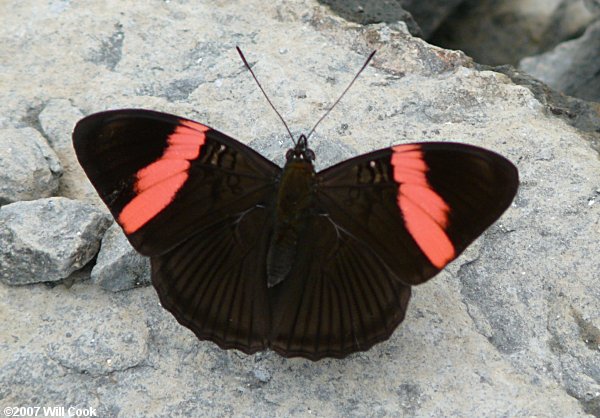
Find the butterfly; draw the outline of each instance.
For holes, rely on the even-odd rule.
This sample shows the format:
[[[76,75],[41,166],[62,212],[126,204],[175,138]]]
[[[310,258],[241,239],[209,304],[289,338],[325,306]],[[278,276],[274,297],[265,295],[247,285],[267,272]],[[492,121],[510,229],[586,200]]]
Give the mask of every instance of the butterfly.
[[[459,255],[510,206],[518,187],[518,172],[514,165],[499,154],[471,145],[443,142],[408,143],[385,148],[352,158],[316,173],[314,166],[315,155],[308,145],[308,136],[301,135],[287,154],[283,169],[239,141],[203,124],[174,115],[139,109],[121,109],[92,114],[77,122],[72,141],[81,166],[136,251],[151,258],[152,280],[163,307],[201,340],[211,340],[223,349],[236,349],[248,354],[270,349],[285,357],[303,357],[313,360],[329,357],[341,358],[387,339],[404,319],[413,286],[428,281]]]

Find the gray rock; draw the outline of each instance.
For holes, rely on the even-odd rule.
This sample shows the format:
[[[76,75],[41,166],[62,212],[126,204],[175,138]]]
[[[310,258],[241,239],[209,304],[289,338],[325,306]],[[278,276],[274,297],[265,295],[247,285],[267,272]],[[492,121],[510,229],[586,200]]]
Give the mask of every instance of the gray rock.
[[[28,0],[13,3],[0,18],[0,50],[6,101],[0,101],[0,123],[35,119],[51,98],[68,97],[84,114],[117,107],[146,107],[182,115],[204,122],[279,159],[291,142],[232,47],[242,46],[258,77],[294,133],[307,132],[350,81],[372,48],[379,53],[334,111],[319,126],[311,143],[323,150],[331,143],[332,152],[317,152],[320,169],[349,156],[398,143],[421,140],[461,140],[498,151],[519,165],[522,182],[516,201],[499,222],[434,280],[415,288],[407,318],[388,341],[342,360],[329,359],[315,363],[300,359],[284,359],[270,352],[248,356],[200,341],[160,306],[154,288],[144,287],[125,292],[107,292],[85,280],[71,286],[9,286],[0,282],[0,313],[10,321],[0,321],[0,396],[4,405],[57,404],[98,406],[98,416],[349,416],[551,416],[582,417],[599,415],[598,350],[594,348],[599,322],[598,220],[600,216],[600,161],[589,140],[597,135],[590,116],[584,132],[566,119],[580,120],[578,107],[560,107],[538,82],[516,83],[520,75],[508,76],[476,66],[463,54],[437,48],[411,36],[402,24],[360,25],[346,21],[313,0],[267,2],[248,0],[243,6],[210,0],[200,5],[189,2],[123,2],[118,11],[102,5]],[[107,367],[109,357],[120,366]],[[81,22],[88,23],[82,36]]]
[[[597,103],[589,102],[569,96],[563,94],[554,90],[532,76],[509,65],[494,67],[492,70],[505,74],[515,83],[523,86],[530,90],[536,99],[551,113],[560,118],[566,123],[574,127],[581,132],[584,137],[589,141],[594,149],[600,153],[600,132],[598,132],[598,126],[600,126],[600,114]],[[491,70],[486,66],[476,66],[483,70]]]
[[[393,25],[375,24],[364,29],[364,38],[369,41],[362,49],[378,49],[374,61],[373,66],[388,72],[387,76],[378,82],[378,86],[388,86],[396,78],[401,78],[410,75],[419,74],[431,76],[451,73],[462,67],[472,67],[474,64],[471,58],[467,57],[462,51],[453,51],[435,47],[420,39],[412,37],[402,22]],[[365,112],[373,112],[374,105],[366,105]],[[398,50],[403,51],[402,55],[398,54]],[[378,115],[378,119],[385,116]]]
[[[80,312],[81,317],[71,319],[77,323],[86,319],[90,327],[82,328],[75,324],[67,333],[47,337],[46,352],[49,358],[55,361],[61,366],[75,373],[82,373],[96,377],[136,367],[144,363],[147,358],[148,328],[129,312],[108,308],[95,310],[95,308],[85,309]]]
[[[151,281],[150,276],[150,262],[148,258],[142,256],[133,249],[118,224],[115,222],[108,229],[104,235],[96,263],[91,273],[91,280],[103,288],[112,291],[118,291],[130,289],[137,287],[149,285]]]
[[[62,171],[61,165],[57,156],[39,132],[31,128],[23,128],[19,129],[0,129],[0,206],[4,204],[24,200],[32,200],[51,196],[57,192]]]
[[[59,191],[60,195],[74,199],[82,199],[103,207],[95,192],[92,185],[88,180],[78,162],[72,146],[72,130],[77,121],[83,117],[81,111],[72,105],[70,101],[65,99],[51,99],[45,104],[38,117],[38,121],[50,143],[62,162],[64,168],[64,172]]]
[[[541,55],[524,58],[520,63],[520,68],[555,89],[568,95],[591,101],[600,101],[600,20],[589,27],[583,35],[576,39],[562,43],[552,50]]]
[[[8,321],[3,321],[1,331],[9,338],[3,340],[0,352],[0,395],[4,404],[24,405],[20,393],[29,392],[33,406],[48,406],[59,405],[98,409],[97,416],[117,416],[114,408],[101,402],[107,390],[120,385],[126,373],[141,372],[148,368],[148,345],[150,336],[147,325],[114,295],[86,283],[78,282],[68,289],[64,286],[31,285],[26,287],[29,298],[16,297],[23,287],[11,287],[0,283],[0,294],[10,300],[11,314],[17,314]],[[21,346],[21,350],[5,350],[5,343],[9,341],[13,344]],[[40,304],[43,293],[48,303]],[[84,328],[81,323],[88,323]]]
[[[597,16],[600,15],[600,0],[584,0],[584,3],[588,10],[592,13]]]
[[[53,197],[34,201],[13,203],[0,208],[0,281],[13,285],[19,285],[40,282],[56,281],[65,278],[88,263],[97,254],[102,235],[110,223],[109,215],[87,204],[60,197]]]
[[[517,65],[520,59],[546,51],[559,43],[577,36],[595,19],[594,15],[585,5],[583,0],[466,0],[440,27],[437,33],[429,39],[432,43],[446,48],[459,49],[465,52],[477,62],[490,65],[512,64]]]

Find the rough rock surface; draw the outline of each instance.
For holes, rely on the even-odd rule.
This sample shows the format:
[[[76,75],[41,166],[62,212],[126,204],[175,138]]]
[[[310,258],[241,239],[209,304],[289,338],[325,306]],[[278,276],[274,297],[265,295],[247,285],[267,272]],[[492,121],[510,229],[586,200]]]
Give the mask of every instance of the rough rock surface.
[[[506,65],[504,66],[493,67],[494,71],[500,72],[508,76],[514,82],[519,85],[527,87],[549,112],[560,118],[566,123],[576,128],[591,145],[600,153],[600,131],[597,130],[600,125],[600,103],[590,102],[573,97],[565,95],[549,87],[545,84],[530,75],[511,66]],[[476,67],[488,71],[490,67],[477,65]]]
[[[66,278],[72,273],[87,264],[98,252],[101,237],[110,223],[108,215],[89,204],[60,197],[55,197],[31,201],[18,202],[0,207],[0,281],[7,284],[16,285],[55,281]]]
[[[4,204],[24,200],[32,200],[51,196],[58,190],[62,169],[59,159],[39,132],[32,128],[11,129],[0,129],[0,206]]]
[[[574,40],[562,43],[552,50],[541,55],[524,58],[520,63],[520,68],[552,87],[566,94],[587,100],[600,102],[600,20],[587,29],[584,35]]]
[[[371,49],[381,51],[340,104],[320,126],[312,139],[319,169],[353,155],[397,143],[421,140],[457,140],[487,147],[504,154],[519,166],[522,182],[517,200],[500,221],[436,279],[416,288],[406,320],[388,341],[342,360],[311,361],[282,358],[270,352],[248,356],[199,341],[162,309],[151,286],[116,293],[104,291],[90,281],[76,282],[72,287],[36,285],[14,287],[0,283],[0,313],[11,321],[0,321],[0,405],[78,405],[98,408],[99,416],[455,416],[554,416],[579,417],[600,415],[599,278],[600,195],[600,162],[585,133],[564,121],[526,87],[516,85],[506,75],[476,68],[463,54],[442,50],[411,36],[402,24],[362,26],[345,21],[315,1],[265,1],[188,3],[176,1],[87,3],[27,0],[0,5],[0,59],[5,100],[0,101],[0,126],[7,128],[39,125],[39,114],[51,100],[65,98],[84,114],[109,108],[144,107],[180,114],[201,121],[255,146],[269,158],[280,160],[291,142],[233,49],[240,44],[269,95],[296,134],[307,131],[352,78]]]
[[[150,284],[150,262],[148,258],[140,255],[132,248],[119,225],[115,222],[108,229],[104,235],[99,253],[91,274],[92,281],[107,290],[114,291],[126,290]]]

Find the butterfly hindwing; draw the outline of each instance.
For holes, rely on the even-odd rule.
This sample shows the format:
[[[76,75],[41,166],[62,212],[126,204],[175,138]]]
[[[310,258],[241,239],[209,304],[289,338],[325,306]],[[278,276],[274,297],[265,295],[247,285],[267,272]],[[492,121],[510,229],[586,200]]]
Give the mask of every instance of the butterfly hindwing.
[[[505,211],[512,201],[518,186],[518,173],[513,164],[498,154],[474,146],[452,143],[421,143],[400,145],[367,154],[342,162],[317,174],[319,209],[341,229],[372,249],[395,274],[405,284],[419,284],[431,278],[458,255]]]
[[[353,352],[367,350],[376,343],[386,340],[404,318],[411,293],[411,287],[402,283],[370,247],[338,227],[326,216],[314,216],[300,244],[297,260],[286,280],[269,290],[274,313],[270,338],[272,349],[285,356],[300,356],[315,360],[327,357],[342,358]]]
[[[280,168],[248,147],[219,132],[199,123],[168,114],[144,110],[132,109],[97,113],[82,119],[75,128],[73,135],[74,146],[80,163],[101,197],[105,202],[135,248],[144,255],[156,255],[164,253],[203,228],[223,219],[232,213],[244,211],[269,198],[276,190],[276,178],[282,173]]]
[[[271,211],[263,207],[257,207],[242,213],[235,214],[201,231],[167,253],[152,258],[152,280],[163,306],[173,314],[181,324],[192,330],[198,338],[211,340],[223,348],[234,348],[249,354],[267,348],[270,319],[265,260],[267,251]]]

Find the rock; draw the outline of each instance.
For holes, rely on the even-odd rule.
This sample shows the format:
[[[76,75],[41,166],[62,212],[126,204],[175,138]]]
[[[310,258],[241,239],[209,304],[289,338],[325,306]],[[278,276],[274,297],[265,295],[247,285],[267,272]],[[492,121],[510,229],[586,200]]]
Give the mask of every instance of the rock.
[[[424,38],[428,39],[454,10],[466,0],[400,0],[400,2],[405,9],[408,10],[421,29]]]
[[[96,193],[91,184],[87,179],[77,160],[76,156],[73,149],[71,137],[73,128],[77,121],[83,117],[81,111],[72,105],[69,100],[63,99],[52,99],[46,103],[39,115],[39,122],[52,147],[58,155],[64,167],[64,172],[59,191],[60,195],[73,199],[85,200],[100,207],[105,207],[98,198]]]
[[[259,366],[258,366],[252,370],[252,373],[255,379],[259,381],[261,383],[268,383],[271,379],[272,377],[269,371],[263,367]]]
[[[461,51],[453,51],[435,47],[420,39],[412,37],[403,24],[399,23],[394,25],[374,24],[364,29],[365,39],[367,39],[368,48],[377,50],[373,65],[385,71],[389,71],[395,77],[402,77],[413,74],[432,75],[439,75],[451,72],[461,67],[472,67],[475,63]],[[404,52],[403,56],[398,54],[398,49]],[[410,59],[405,58],[410,55]]]
[[[62,172],[62,167],[57,156],[37,130],[30,128],[23,128],[19,129],[0,129],[0,206],[4,204],[24,200],[32,200],[52,196],[57,192]]]
[[[553,88],[568,95],[591,101],[600,102],[600,20],[589,27],[583,35],[576,39],[562,43],[552,50],[537,56],[524,58],[519,65],[520,69],[527,72]]]
[[[584,3],[587,8],[590,12],[596,16],[600,15],[600,0],[584,0]]]
[[[53,197],[34,201],[13,203],[0,208],[0,280],[6,284],[17,285],[62,280],[85,265],[97,254],[102,235],[111,222],[108,215],[90,205],[60,197]]]
[[[80,318],[71,318],[73,322],[87,321],[89,328],[73,327],[65,334],[59,334],[48,337],[49,341],[46,346],[46,351],[49,358],[57,362],[61,366],[75,373],[82,373],[95,377],[129,369],[138,366],[147,360],[148,330],[146,326],[129,313],[113,309],[97,309],[91,308],[82,310]]]
[[[329,359],[315,363],[300,359],[284,359],[271,352],[247,356],[198,339],[160,306],[153,287],[143,287],[124,292],[107,292],[89,281],[76,282],[70,289],[62,285],[0,286],[0,315],[11,320],[0,322],[0,391],[3,405],[57,404],[98,406],[98,416],[398,416],[554,416],[583,417],[600,415],[596,341],[600,297],[598,247],[600,208],[600,162],[591,142],[596,134],[592,116],[580,117],[580,108],[560,105],[542,85],[517,72],[509,76],[476,65],[462,53],[434,47],[410,35],[402,23],[362,25],[347,21],[313,0],[235,3],[211,0],[199,4],[188,2],[120,2],[118,9],[93,3],[14,1],[1,17],[2,81],[8,101],[0,101],[0,123],[33,122],[51,99],[66,97],[85,114],[116,107],[145,107],[174,113],[201,121],[246,143],[273,159],[281,157],[292,142],[239,59],[234,45],[242,47],[262,84],[294,134],[307,133],[348,84],[373,48],[380,52],[311,138],[320,170],[334,162],[392,144],[423,140],[468,142],[498,151],[520,167],[521,185],[517,199],[505,215],[464,254],[435,279],[415,289],[406,319],[388,341],[342,360]],[[104,357],[112,358],[117,353],[119,367],[109,367]]]
[[[411,34],[418,36],[422,35],[421,29],[410,13],[404,9],[401,0],[359,0],[351,2],[343,0],[319,0],[319,2],[330,7],[332,11],[338,14],[345,19],[365,25],[375,23],[392,23],[401,21],[406,24]]]
[[[108,229],[104,235],[96,263],[91,273],[91,280],[101,287],[114,292],[149,285],[151,282],[150,261],[147,257],[143,257],[134,250],[125,236],[119,225],[115,222]]]
[[[319,0],[320,3],[327,5],[336,13],[345,19],[365,25],[375,23],[389,23],[404,22],[412,35],[427,39],[456,7],[465,0],[430,0],[426,1],[418,0],[357,0],[352,2],[341,0]]]
[[[583,0],[466,0],[456,10],[440,27],[437,33],[428,40],[433,44],[452,49],[461,49],[477,62],[490,65],[517,64],[522,58],[543,52],[563,41],[570,39],[582,32],[596,18],[585,5]]]
[[[30,392],[32,401],[49,401],[44,406],[54,405],[89,407],[99,408],[104,391],[111,385],[119,385],[125,373],[142,372],[148,367],[148,355],[149,331],[144,321],[114,294],[106,292],[96,286],[78,282],[69,288],[61,285],[56,286],[34,285],[23,287],[7,286],[0,283],[0,297],[4,300],[10,300],[11,321],[2,321],[1,330],[9,338],[3,340],[22,346],[20,350],[1,350],[0,393],[3,400],[22,405],[19,393]],[[28,298],[14,297],[23,289],[27,289]],[[103,406],[102,412],[111,409]],[[75,385],[79,390],[70,390]],[[42,294],[46,296],[42,299],[38,298]]]
[[[559,295],[552,299],[552,309],[549,317],[548,326],[551,337],[549,343],[553,352],[560,360],[561,369],[564,373],[563,378],[570,394],[580,400],[586,411],[595,416],[600,416],[600,353],[600,315],[598,311],[598,301],[594,295],[587,295],[581,294],[581,303],[574,307],[563,296]]]
[[[552,89],[545,84],[528,74],[509,65],[504,66],[494,67],[492,70],[505,74],[515,83],[526,87],[533,93],[536,99],[542,103],[547,110],[554,115],[560,118],[566,123],[578,129],[597,151],[600,152],[600,132],[597,130],[600,125],[600,104],[586,101],[565,95]],[[483,66],[476,67],[489,70],[491,67]]]

